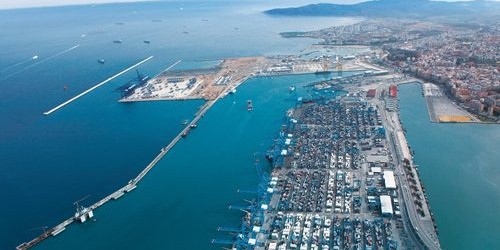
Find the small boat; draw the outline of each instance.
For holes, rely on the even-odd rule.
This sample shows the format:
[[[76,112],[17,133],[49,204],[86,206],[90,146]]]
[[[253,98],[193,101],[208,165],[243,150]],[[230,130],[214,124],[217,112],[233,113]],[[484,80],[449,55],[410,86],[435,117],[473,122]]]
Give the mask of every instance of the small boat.
[[[188,120],[187,119],[183,121],[182,124],[183,125],[187,125],[188,124]]]
[[[249,111],[253,111],[253,104],[251,100],[247,100],[247,110]]]
[[[99,58],[98,63],[103,64],[105,63],[105,60],[104,59],[100,59]]]
[[[148,44],[152,43],[148,40],[142,41],[146,44]]]
[[[193,128],[197,128],[197,124],[192,124],[191,123],[190,128],[195,129]]]
[[[68,85],[64,85],[63,89],[66,91],[68,89]]]
[[[38,55],[34,55],[32,58],[32,60],[37,60],[39,58]]]
[[[122,40],[114,40],[113,43],[117,44],[121,44],[122,42]]]
[[[295,86],[290,86],[289,88],[290,92],[294,92],[295,90]]]
[[[235,89],[231,89],[229,93],[232,94],[236,93],[236,89],[234,88]]]
[[[181,135],[182,137],[186,137],[188,135],[188,131],[184,131]]]

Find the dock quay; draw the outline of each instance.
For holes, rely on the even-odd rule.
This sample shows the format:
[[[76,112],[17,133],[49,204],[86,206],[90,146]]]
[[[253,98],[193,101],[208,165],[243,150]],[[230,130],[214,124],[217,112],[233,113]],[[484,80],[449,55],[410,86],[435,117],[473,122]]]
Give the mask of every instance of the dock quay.
[[[305,59],[298,56],[284,56],[266,57],[260,56],[253,57],[228,58],[221,60],[220,64],[211,68],[195,70],[190,69],[186,70],[175,70],[171,71],[165,70],[151,79],[145,84],[133,90],[131,94],[121,99],[120,102],[158,101],[171,100],[184,100],[197,99],[212,100],[216,98],[229,87],[233,90],[239,82],[245,81],[248,77],[259,76],[295,75],[316,73],[314,74],[335,74],[342,75],[343,70],[354,72],[359,75],[370,74],[386,74],[383,72],[375,72],[348,61],[331,61],[330,58],[317,61],[320,59]]]
[[[449,100],[443,92],[437,85],[430,83],[422,83],[422,92],[424,96],[428,110],[429,118],[432,122],[478,122],[479,120],[457,105],[453,101]]]
[[[222,60],[220,64],[209,69],[191,70],[179,70],[171,71],[165,70],[151,79],[144,85],[136,89],[128,96],[121,99],[120,102],[152,101],[175,100],[186,100],[195,99],[214,100],[229,87],[229,89],[235,88],[238,84],[244,81],[247,77],[256,75],[261,69],[266,67],[268,60],[264,57],[243,57],[241,58],[230,58]]]
[[[394,131],[397,125],[388,123],[384,107],[376,99],[372,101],[364,99],[360,94],[333,99],[320,99],[307,103],[298,102],[296,108],[287,112],[286,121],[266,158],[270,160],[272,167],[271,173],[262,175],[256,196],[250,205],[235,207],[244,213],[243,222],[239,230],[231,240],[222,240],[214,239],[212,243],[225,245],[237,249],[283,250],[288,249],[440,249],[439,243],[427,204],[424,200],[417,204],[414,199],[424,191],[407,192],[410,188],[419,189],[418,175],[414,175],[414,182],[408,179],[409,172],[401,176],[402,168],[409,168],[412,160],[407,147],[398,148],[404,138],[397,138]],[[392,111],[391,118],[398,113]]]

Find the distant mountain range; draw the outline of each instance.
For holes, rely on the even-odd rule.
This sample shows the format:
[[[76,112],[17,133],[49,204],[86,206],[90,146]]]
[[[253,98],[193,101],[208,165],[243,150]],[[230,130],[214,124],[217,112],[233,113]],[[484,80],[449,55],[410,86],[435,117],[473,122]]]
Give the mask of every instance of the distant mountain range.
[[[492,1],[449,2],[425,0],[374,0],[350,5],[342,4],[328,4],[324,3],[307,5],[306,6],[290,8],[278,8],[265,11],[266,14],[272,15],[295,16],[354,16],[375,17],[416,18],[423,18],[444,16],[471,17],[483,18],[487,16],[496,18],[497,23],[499,21],[500,13],[500,3]]]

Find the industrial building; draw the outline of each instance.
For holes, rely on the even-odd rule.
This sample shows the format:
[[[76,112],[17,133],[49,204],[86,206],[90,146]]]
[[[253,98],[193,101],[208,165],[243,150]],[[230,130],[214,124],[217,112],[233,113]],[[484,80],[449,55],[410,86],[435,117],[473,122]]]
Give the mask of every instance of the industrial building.
[[[383,175],[384,180],[385,188],[390,189],[396,189],[396,184],[395,180],[394,173],[393,171],[385,171],[384,170]]]
[[[368,98],[374,98],[376,95],[376,89],[369,89],[366,96]]]
[[[384,216],[392,216],[393,214],[392,201],[390,196],[386,195],[382,195],[380,196],[381,214]]]

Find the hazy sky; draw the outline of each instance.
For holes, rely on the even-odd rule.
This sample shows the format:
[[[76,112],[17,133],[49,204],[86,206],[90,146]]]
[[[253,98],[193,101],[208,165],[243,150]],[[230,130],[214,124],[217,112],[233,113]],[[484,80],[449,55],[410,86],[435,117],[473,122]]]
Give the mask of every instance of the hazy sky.
[[[0,9],[23,8],[31,7],[52,6],[68,5],[83,4],[90,4],[94,3],[97,4],[101,3],[122,2],[156,1],[204,1],[202,0],[0,0]],[[250,2],[253,1],[263,3],[276,3],[281,5],[284,4],[289,4],[294,5],[312,3],[324,2],[339,3],[352,3],[361,2],[367,0],[245,0]],[[238,0],[204,0],[207,1],[240,1]]]
[[[79,4],[98,3],[121,2],[136,2],[141,0],[0,0],[0,9],[19,8],[33,7],[46,6],[53,6],[62,5]]]
[[[0,9],[21,8],[31,7],[50,6],[77,4],[102,3],[119,2],[130,2],[147,1],[145,0],[0,0]],[[325,2],[336,3],[350,3],[361,2],[365,0],[269,0],[265,1],[261,0],[254,0],[257,2],[264,2],[281,4],[300,4]],[[208,1],[230,1],[228,0],[205,0]],[[165,1],[170,1],[168,0],[162,0]],[[183,0],[186,1],[191,1],[189,0]],[[232,0],[237,1],[239,0]]]

